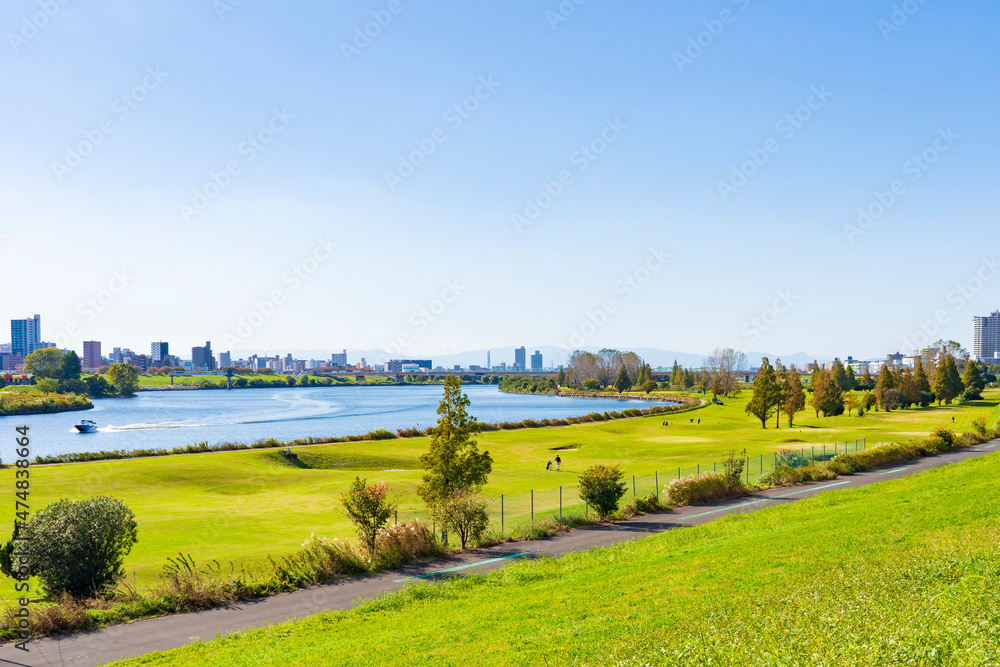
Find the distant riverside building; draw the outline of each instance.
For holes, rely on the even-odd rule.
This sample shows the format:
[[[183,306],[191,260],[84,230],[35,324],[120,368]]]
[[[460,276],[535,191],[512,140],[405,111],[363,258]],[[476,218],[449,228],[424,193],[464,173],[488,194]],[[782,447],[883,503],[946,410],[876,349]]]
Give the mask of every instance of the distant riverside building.
[[[432,360],[389,360],[385,366],[385,372],[396,373],[409,372],[403,369],[407,368],[410,370],[429,369],[433,368]]]
[[[229,351],[225,352],[221,352],[219,355],[219,368],[227,368],[232,367],[231,353]]]
[[[0,353],[0,370],[7,372],[19,372],[22,370],[24,362],[24,356],[19,354]]]
[[[43,347],[40,338],[40,314],[35,314],[33,318],[17,319],[11,320],[11,354],[16,355],[26,356]]]
[[[543,356],[537,349],[531,357],[531,371],[541,371],[543,367]]]
[[[207,341],[204,347],[192,347],[192,367],[196,370],[204,370],[211,371],[215,370],[215,360],[211,348],[210,341]]]
[[[331,366],[347,366],[347,355],[346,350],[343,350],[342,353],[338,354],[335,353],[331,355]]]
[[[974,336],[972,358],[985,360],[991,363],[1000,363],[997,359],[1000,355],[1000,311],[994,311],[988,316],[974,316]]]
[[[101,345],[101,341],[84,341],[83,346],[83,350],[82,369],[93,370],[100,368],[102,364]]]
[[[154,366],[166,365],[166,360],[169,355],[169,344],[166,342],[153,342],[151,345],[151,361]]]
[[[515,349],[515,358],[513,366],[515,370],[525,370],[527,366],[526,365],[526,350],[524,346]]]

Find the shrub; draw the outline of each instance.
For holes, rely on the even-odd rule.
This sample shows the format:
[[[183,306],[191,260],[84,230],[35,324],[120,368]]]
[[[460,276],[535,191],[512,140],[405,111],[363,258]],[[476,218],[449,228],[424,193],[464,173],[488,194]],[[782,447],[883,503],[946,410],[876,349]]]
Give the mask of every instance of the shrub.
[[[731,449],[728,456],[723,463],[724,474],[727,490],[731,493],[743,490],[742,475],[746,461],[746,450],[744,449],[738,458],[735,449]]]
[[[376,544],[376,558],[372,566],[372,570],[391,569],[413,561],[437,556],[442,554],[443,550],[435,538],[427,524],[415,519],[407,524],[398,524],[383,528],[378,534]]]
[[[681,505],[727,497],[738,494],[730,486],[724,474],[713,472],[707,472],[699,475],[686,477],[670,482],[666,488],[666,495],[669,501],[676,505]],[[741,487],[738,492],[743,492]]]
[[[370,561],[374,559],[376,551],[376,539],[379,532],[393,515],[395,504],[391,502],[388,496],[388,483],[383,481],[372,485],[367,485],[365,480],[356,477],[348,492],[340,496],[340,501],[345,512],[357,531],[360,539],[367,550]]]
[[[122,574],[122,559],[137,541],[137,527],[133,513],[123,502],[110,497],[99,496],[86,500],[75,502],[64,499],[39,511],[23,529],[28,548],[32,574],[39,577],[45,590],[53,595],[66,593],[77,598],[98,593]]]
[[[582,385],[584,389],[590,390],[592,391],[596,390],[600,388],[600,382],[595,379],[589,379],[584,381]]]
[[[956,435],[952,430],[945,427],[942,427],[935,430],[931,433],[932,437],[937,437],[944,441],[949,450],[953,448],[956,441]]]
[[[760,483],[765,486],[770,487],[782,487],[795,485],[801,482],[801,476],[798,469],[788,465],[780,465],[759,479]]]
[[[601,520],[605,519],[613,512],[618,509],[618,503],[626,491],[626,485],[623,478],[623,474],[618,466],[607,466],[598,464],[586,469],[579,479],[579,495],[584,501],[594,508]]]
[[[44,378],[36,380],[35,384],[41,392],[48,393],[54,393],[58,391],[59,385],[58,380],[51,378]]]
[[[970,386],[965,389],[959,398],[961,402],[973,401],[982,399],[982,394],[980,389],[975,386]]]
[[[455,492],[448,498],[436,504],[433,513],[435,520],[452,529],[459,535],[462,549],[465,549],[469,541],[479,543],[488,526],[489,518],[486,510],[487,504],[473,489],[462,489]]]
[[[836,478],[836,473],[822,466],[814,465],[809,465],[799,469],[800,483],[822,481]]]
[[[853,475],[854,473],[863,471],[867,468],[861,461],[857,453],[844,453],[838,455],[824,465],[826,469],[837,475]]]
[[[973,428],[975,433],[983,438],[984,441],[991,438],[995,437],[995,434],[990,427],[987,417],[985,415],[981,415],[973,420]]]

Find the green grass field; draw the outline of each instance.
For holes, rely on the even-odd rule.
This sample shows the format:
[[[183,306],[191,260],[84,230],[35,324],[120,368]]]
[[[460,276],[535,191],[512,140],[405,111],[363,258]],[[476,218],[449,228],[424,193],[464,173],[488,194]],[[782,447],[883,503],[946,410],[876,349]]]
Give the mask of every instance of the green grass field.
[[[414,664],[541,665],[995,665],[1000,651],[1000,552],[1000,454],[857,490],[827,492],[789,505],[745,515],[734,515],[706,524],[589,552],[513,565],[495,573],[412,587],[350,611],[329,613],[121,663],[127,665],[410,665]]]
[[[398,497],[400,522],[426,513],[414,490],[421,479],[418,458],[428,447],[427,437],[298,447],[302,467],[290,465],[276,450],[257,450],[31,467],[31,505],[35,511],[62,498],[81,499],[100,494],[118,497],[136,512],[140,540],[125,561],[126,571],[144,585],[155,581],[167,557],[188,552],[200,563],[210,560],[264,563],[268,554],[276,556],[292,554],[310,534],[354,538],[336,500],[356,475],[373,480],[387,480]],[[955,417],[955,431],[968,431],[975,416],[996,414],[999,392],[993,391],[976,404],[869,414],[864,417],[801,418],[795,428],[763,429],[742,411],[749,393],[722,406],[713,405],[674,417],[674,426],[661,426],[665,418],[660,416],[550,428],[492,432],[480,435],[480,447],[490,450],[495,466],[484,494],[494,500],[489,510],[497,519],[500,495],[504,493],[507,530],[516,516],[528,520],[530,491],[535,489],[536,516],[558,508],[558,487],[563,484],[566,510],[583,511],[573,488],[580,472],[593,463],[620,464],[626,473],[641,476],[640,492],[652,492],[652,473],[659,472],[661,485],[680,467],[687,469],[721,460],[731,448],[745,449],[752,458],[781,449],[865,438],[869,444],[924,435]],[[545,471],[545,462],[555,456],[555,449],[562,449],[563,471]],[[14,600],[13,581],[5,579],[0,584],[0,600]],[[13,489],[13,469],[0,470],[0,484]],[[687,423],[701,416],[701,425]]]

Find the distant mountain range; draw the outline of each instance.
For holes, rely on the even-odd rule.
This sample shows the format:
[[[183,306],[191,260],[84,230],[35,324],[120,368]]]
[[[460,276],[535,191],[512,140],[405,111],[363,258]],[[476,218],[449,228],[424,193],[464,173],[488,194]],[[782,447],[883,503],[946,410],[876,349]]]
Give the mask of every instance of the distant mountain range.
[[[447,354],[414,354],[408,355],[390,354],[382,350],[347,349],[348,363],[355,364],[363,358],[370,364],[383,363],[387,360],[403,358],[430,359],[434,365],[449,368],[455,366],[467,367],[471,365],[486,366],[489,351],[490,363],[494,366],[504,362],[509,366],[514,363],[514,347],[480,349]],[[653,367],[671,367],[675,360],[684,367],[697,368],[703,366],[707,355],[648,347],[629,348]],[[792,354],[778,354],[748,351],[746,355],[752,368],[759,366],[763,357],[768,357],[772,363],[778,358],[786,365],[795,364],[798,368],[814,360],[821,362],[832,361],[833,357],[799,352]],[[526,346],[526,358],[529,365],[531,354],[537,350],[542,353],[544,367],[553,367],[565,363],[574,350],[552,346],[542,346],[531,348]],[[333,350],[299,349],[268,350],[269,355],[279,354],[283,356],[290,352],[295,359],[329,359]],[[264,350],[232,349],[232,359],[245,358],[253,354],[264,355]],[[600,348],[583,348],[588,351],[597,352]]]

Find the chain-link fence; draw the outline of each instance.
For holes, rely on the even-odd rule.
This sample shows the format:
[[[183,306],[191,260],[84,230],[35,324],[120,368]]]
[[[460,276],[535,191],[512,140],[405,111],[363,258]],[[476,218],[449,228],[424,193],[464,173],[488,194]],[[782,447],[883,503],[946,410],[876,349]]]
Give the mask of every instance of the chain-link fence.
[[[534,489],[524,493],[491,495],[486,497],[492,529],[507,534],[518,528],[548,519],[563,518],[574,516],[588,516],[592,511],[579,496],[579,487],[575,484],[552,488]],[[866,441],[862,439],[829,445],[808,445],[745,458],[742,476],[747,484],[754,483],[778,467],[785,466],[797,468],[828,461],[839,454],[859,452],[865,449]],[[724,473],[725,464],[722,460],[709,463],[660,471],[644,475],[627,475],[625,479],[627,486],[622,505],[637,497],[662,496],[664,489],[671,481],[708,472]],[[432,522],[428,510],[401,510],[395,519],[401,522],[418,518],[422,521]]]

